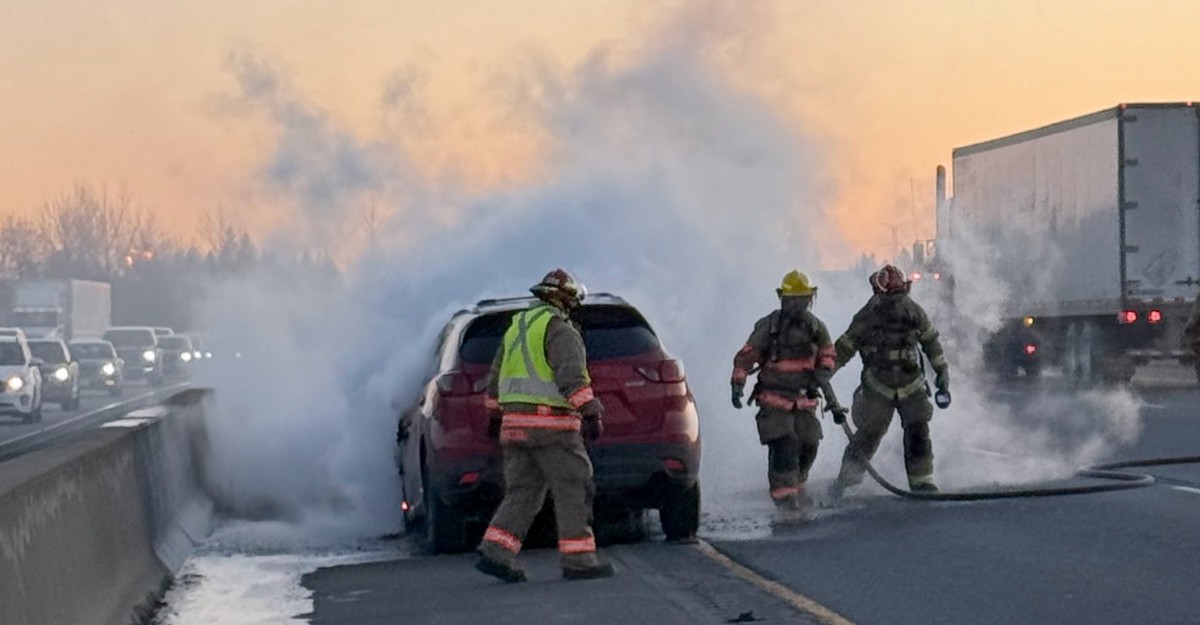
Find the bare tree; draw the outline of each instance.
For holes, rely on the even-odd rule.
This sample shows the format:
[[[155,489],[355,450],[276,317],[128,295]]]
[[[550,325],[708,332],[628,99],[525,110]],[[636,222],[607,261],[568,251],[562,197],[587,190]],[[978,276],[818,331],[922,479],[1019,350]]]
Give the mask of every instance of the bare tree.
[[[46,205],[42,210],[40,222],[41,234],[51,249],[48,271],[60,277],[111,279],[119,274],[133,262],[152,259],[167,240],[156,224],[152,216],[134,209],[130,195],[122,193],[112,197],[104,188],[98,193],[85,186],[79,185],[70,193]]]
[[[31,219],[14,215],[6,215],[0,223],[0,271],[7,277],[19,279],[38,276],[44,268],[49,252],[49,245],[35,222]]]
[[[252,238],[245,228],[227,219],[221,210],[216,213],[208,212],[202,216],[200,227],[200,235],[210,250],[209,263],[215,273],[243,273],[250,270],[258,263],[260,256]]]

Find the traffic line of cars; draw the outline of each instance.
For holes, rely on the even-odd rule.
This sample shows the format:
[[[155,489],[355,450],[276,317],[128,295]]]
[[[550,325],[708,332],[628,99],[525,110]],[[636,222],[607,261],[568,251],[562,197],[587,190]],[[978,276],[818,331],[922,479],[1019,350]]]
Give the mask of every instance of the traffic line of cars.
[[[20,328],[0,328],[0,416],[17,417],[28,423],[40,422],[45,402],[57,404],[66,411],[79,408],[81,392],[86,389],[104,390],[114,397],[122,395],[127,381],[144,380],[153,385],[162,385],[169,379],[186,378],[188,364],[213,357],[211,352],[204,351],[191,337],[176,334],[169,328],[137,327],[115,327],[108,329],[100,339],[78,339],[67,342],[59,338],[28,338]]]

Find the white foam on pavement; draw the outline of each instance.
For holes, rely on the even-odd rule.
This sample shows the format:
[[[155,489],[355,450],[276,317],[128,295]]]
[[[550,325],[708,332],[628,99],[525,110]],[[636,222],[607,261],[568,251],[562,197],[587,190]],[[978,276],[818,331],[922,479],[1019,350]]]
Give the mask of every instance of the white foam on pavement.
[[[300,584],[304,575],[325,567],[391,559],[398,555],[393,551],[372,552],[330,555],[296,554],[256,555],[214,553],[199,555],[188,561],[178,575],[175,586],[168,592],[157,621],[161,625],[269,625],[309,622],[303,616],[314,610],[310,592]]]

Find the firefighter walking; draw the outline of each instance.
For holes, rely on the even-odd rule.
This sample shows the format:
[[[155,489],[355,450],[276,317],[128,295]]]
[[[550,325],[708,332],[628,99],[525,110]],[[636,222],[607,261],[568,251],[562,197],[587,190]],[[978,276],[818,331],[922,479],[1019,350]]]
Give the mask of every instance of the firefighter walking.
[[[594,439],[602,435],[602,406],[592,389],[582,337],[568,320],[568,312],[581,304],[587,290],[569,274],[559,268],[530,289],[540,301],[528,309],[515,315],[494,361],[488,394],[489,407],[493,412],[488,431],[501,442],[506,489],[504,497],[481,541],[476,569],[507,582],[526,582],[526,574],[516,560],[526,534],[549,492],[553,497],[563,575],[567,579],[589,579],[613,576],[615,567],[598,559],[596,543],[590,523],[594,490],[592,468],[582,437]]]
[[[894,413],[899,412],[903,432],[904,456],[909,486],[913,492],[938,492],[933,477],[933,455],[929,429],[933,408],[929,400],[929,390],[919,349],[923,351],[934,371],[939,404],[943,409],[949,405],[949,369],[938,334],[922,307],[909,297],[910,283],[899,269],[889,264],[870,277],[874,295],[854,317],[848,329],[835,343],[838,370],[857,354],[861,355],[863,366],[860,387],[856,390],[850,416],[857,429],[845,451],[839,476],[830,489],[830,496],[840,497],[846,489],[861,482],[865,471],[864,463],[870,461],[889,427]]]
[[[808,474],[817,454],[822,432],[816,413],[817,403],[815,390],[833,374],[835,352],[826,326],[810,310],[816,291],[805,274],[793,270],[785,276],[779,289],[780,308],[757,322],[746,344],[735,356],[732,377],[732,404],[740,410],[748,376],[757,369],[758,381],[749,399],[760,407],[756,419],[760,442],[768,447],[768,478],[771,499],[782,508],[796,508],[802,501]]]

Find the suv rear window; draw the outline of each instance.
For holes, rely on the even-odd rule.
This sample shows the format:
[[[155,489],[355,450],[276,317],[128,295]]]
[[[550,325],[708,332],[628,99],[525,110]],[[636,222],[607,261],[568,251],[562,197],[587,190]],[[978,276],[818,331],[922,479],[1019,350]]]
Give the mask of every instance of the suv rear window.
[[[582,306],[572,313],[572,320],[581,328],[589,361],[601,360],[634,356],[658,349],[660,345],[658,339],[645,320],[636,310],[624,306],[604,305]],[[460,360],[472,364],[490,364],[516,311],[507,311],[483,316],[473,321],[464,332],[459,350]]]

